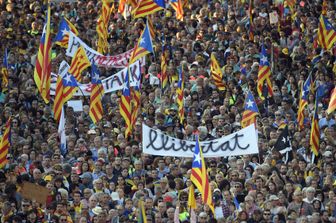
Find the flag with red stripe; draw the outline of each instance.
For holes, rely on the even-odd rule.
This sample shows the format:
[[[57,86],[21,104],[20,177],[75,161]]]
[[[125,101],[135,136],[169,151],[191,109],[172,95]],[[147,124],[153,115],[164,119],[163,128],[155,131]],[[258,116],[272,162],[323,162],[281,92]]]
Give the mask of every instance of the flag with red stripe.
[[[2,65],[1,72],[2,76],[1,80],[0,84],[1,83],[2,92],[4,92],[8,91],[9,76],[8,69],[9,68],[8,65],[8,54],[7,49],[6,47],[3,59],[3,63]]]
[[[107,39],[108,35],[108,23],[111,15],[111,11],[112,7],[110,7],[110,3],[108,1],[104,0],[102,2],[102,8],[100,17],[98,18],[96,30],[98,35],[98,52],[103,53],[101,54],[107,53],[108,47],[108,43]]]
[[[76,35],[77,37],[79,33],[75,26],[70,22],[67,18],[63,17],[60,23],[58,31],[54,40],[54,42],[64,48],[68,48],[69,34],[70,31]]]
[[[331,114],[334,110],[335,112],[336,104],[336,87],[335,87],[332,92],[330,100],[327,111],[328,114]]]
[[[0,169],[4,167],[7,163],[8,162],[7,157],[9,151],[10,145],[11,144],[10,141],[11,121],[11,118],[9,118],[6,123],[5,128],[5,129],[1,138],[0,147]]]
[[[205,163],[203,155],[201,146],[199,144],[199,139],[197,134],[196,136],[196,141],[193,159],[192,166],[191,174],[190,178],[192,182],[196,187],[202,195],[202,199],[203,203],[209,205],[209,206],[213,212],[214,210],[212,199],[212,192],[209,184],[209,180],[206,167],[206,163]]]
[[[176,19],[182,21],[183,21],[184,12],[183,9],[183,5],[182,0],[171,0],[171,3],[170,4],[175,11],[176,13]]]
[[[81,73],[92,64],[90,62],[83,47],[81,45],[77,50],[74,57],[72,59],[70,67],[69,72],[70,73],[75,77],[77,81],[81,81],[82,79]]]
[[[253,0],[250,0],[249,5],[249,40],[252,41],[254,40],[253,25]]]
[[[176,91],[177,97],[178,113],[179,115],[180,123],[183,124],[184,118],[184,79],[182,69],[182,67],[181,66],[178,70],[179,72],[179,76],[178,83]]]
[[[104,94],[104,90],[100,78],[99,71],[96,66],[93,63],[91,66],[91,79],[92,89],[90,97],[90,104],[89,115],[91,118],[94,124],[95,124],[100,121],[103,116],[102,98]]]
[[[47,20],[45,25],[43,31],[40,42],[38,53],[36,58],[36,62],[34,72],[34,80],[39,91],[43,99],[44,99],[45,103],[49,103],[50,99],[50,92],[51,70],[51,49],[50,24],[50,4],[48,4],[47,13]]]
[[[164,49],[163,50],[161,57],[161,72],[160,79],[161,85],[161,89],[165,89],[166,85],[167,87],[168,81],[167,65],[167,61]]]
[[[147,16],[165,8],[165,1],[163,0],[139,0],[136,7],[132,12],[133,16],[133,18],[138,18]]]
[[[327,50],[331,49],[334,45],[336,41],[336,31],[335,29],[327,19],[325,16],[321,15],[320,17],[318,31],[318,41],[322,48],[326,50]]]
[[[258,114],[259,113],[258,108],[253,95],[251,91],[248,91],[246,96],[245,103],[245,109],[242,116],[241,125],[244,128],[256,122],[256,117]]]
[[[214,83],[218,89],[218,90],[222,91],[225,90],[225,85],[223,81],[223,74],[220,67],[218,62],[214,54],[212,52],[211,57],[211,61],[210,68],[212,76]]]
[[[315,107],[314,112],[312,120],[310,136],[310,143],[311,149],[314,155],[317,157],[318,155],[320,143],[320,134],[318,122],[319,122],[318,115],[318,100],[316,96]]]
[[[298,122],[298,126],[300,132],[304,127],[304,112],[305,108],[308,104],[308,96],[310,92],[312,80],[312,75],[310,74],[305,82],[302,87],[301,91],[301,95],[299,103],[298,116],[297,118]]]
[[[119,104],[120,113],[123,118],[125,122],[125,128],[126,128],[125,132],[125,136],[126,138],[130,135],[132,127],[131,124],[132,113],[131,108],[131,96],[130,89],[129,74],[128,69],[125,76],[124,88],[123,86],[123,88],[121,98]]]
[[[265,83],[266,81],[267,92],[268,96],[273,96],[273,93],[271,79],[270,80],[271,72],[270,65],[268,61],[266,51],[264,45],[262,45],[262,49],[261,50],[259,68],[258,72],[258,76],[257,89],[259,97],[263,100],[265,99],[264,95],[264,91],[263,91]]]

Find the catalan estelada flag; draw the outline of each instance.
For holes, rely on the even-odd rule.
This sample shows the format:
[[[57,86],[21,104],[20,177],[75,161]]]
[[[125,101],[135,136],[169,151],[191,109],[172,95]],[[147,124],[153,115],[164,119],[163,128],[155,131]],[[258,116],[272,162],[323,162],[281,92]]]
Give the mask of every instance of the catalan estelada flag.
[[[138,202],[138,212],[139,210],[138,219],[138,223],[147,223],[147,221],[145,209],[143,201],[140,199]]]
[[[8,89],[9,76],[8,69],[8,54],[7,49],[6,47],[3,59],[3,62],[1,70],[1,76],[2,74],[1,83],[2,92],[6,92]]]
[[[163,0],[139,0],[136,7],[132,12],[133,14],[133,18],[138,18],[147,16],[165,8],[165,1]]]
[[[8,152],[10,147],[10,140],[11,122],[11,118],[9,118],[6,123],[4,132],[3,132],[0,143],[0,169],[4,167],[7,163],[8,162],[7,157]]]
[[[328,114],[330,114],[335,110],[336,106],[336,87],[335,87],[332,92],[329,104],[327,111]]]
[[[131,122],[132,126],[135,126],[140,108],[141,104],[141,94],[140,90],[141,86],[141,76],[137,82],[136,87],[135,85],[132,89],[131,87],[131,100],[132,106],[131,110],[132,110],[131,118]]]
[[[178,69],[179,75],[178,83],[176,91],[177,97],[176,99],[178,107],[178,112],[181,125],[182,123],[183,125],[184,117],[184,79],[182,69],[182,67],[181,67]]]
[[[55,92],[54,107],[53,105],[54,118],[58,123],[60,122],[61,114],[63,106],[66,102],[72,98],[73,94],[77,91],[78,87],[78,84],[74,76],[69,73],[68,73],[62,77],[60,76],[57,77],[56,88]]]
[[[176,13],[176,19],[182,21],[183,21],[184,12],[183,9],[183,5],[182,0],[171,0],[170,4],[175,11]]]
[[[76,28],[67,18],[63,17],[60,23],[58,31],[54,40],[54,42],[64,48],[68,48],[69,34],[70,31],[76,35],[77,37],[79,33]]]
[[[129,64],[132,64],[142,57],[145,56],[150,53],[153,53],[153,47],[151,35],[150,27],[148,24],[148,19],[147,22],[146,26],[141,35],[136,46],[135,47],[132,53]]]
[[[95,124],[100,121],[103,116],[102,98],[104,94],[104,89],[101,82],[100,77],[99,71],[96,66],[93,63],[91,66],[91,80],[92,88],[90,98],[90,104],[89,115],[91,118],[94,124]]]
[[[47,20],[45,25],[43,31],[40,42],[38,53],[36,58],[36,62],[34,72],[34,80],[39,91],[41,95],[45,102],[45,103],[49,103],[50,99],[50,92],[51,70],[51,48],[50,25],[50,6],[48,3],[47,16]]]
[[[212,193],[211,189],[209,185],[209,181],[207,173],[206,165],[204,159],[202,151],[202,149],[199,144],[199,139],[197,134],[196,136],[196,142],[193,159],[192,166],[191,174],[190,178],[192,182],[196,187],[202,195],[202,199],[203,203],[209,205],[209,206],[213,212],[214,208],[212,200]]]
[[[320,134],[318,122],[319,122],[318,115],[318,100],[316,96],[315,107],[314,112],[311,125],[310,139],[310,143],[311,149],[315,156],[317,157],[318,155],[320,143]]]
[[[131,108],[131,96],[130,89],[129,74],[128,69],[125,76],[124,88],[123,86],[123,88],[121,98],[119,104],[120,113],[123,118],[125,122],[125,128],[126,126],[125,134],[125,138],[126,138],[130,135],[132,127],[131,124],[132,113]]]
[[[103,0],[102,3],[102,8],[100,17],[98,18],[96,30],[98,35],[98,52],[103,53],[101,54],[107,53],[108,45],[108,40],[107,42],[108,34],[108,24],[110,17],[111,13],[111,9],[110,4],[107,0]]]
[[[241,125],[244,128],[256,122],[256,116],[258,115],[259,111],[256,103],[255,100],[251,91],[248,91],[246,95],[244,111],[242,116]]]
[[[268,61],[266,51],[264,47],[264,45],[262,45],[262,49],[261,50],[259,67],[258,74],[258,78],[257,89],[259,97],[263,100],[265,99],[263,92],[265,82],[266,82],[267,92],[269,97],[273,96],[273,93],[271,79],[270,80],[271,72],[270,65]]]
[[[161,85],[161,89],[165,89],[166,85],[167,87],[168,81],[167,65],[167,61],[164,49],[163,50],[161,57],[161,72],[160,79]]]
[[[218,62],[214,54],[212,52],[211,57],[211,61],[210,68],[212,76],[214,83],[218,89],[218,90],[222,91],[225,90],[225,85],[223,81],[223,74],[220,67]]]
[[[71,64],[69,69],[69,73],[70,73],[75,77],[77,81],[81,81],[82,79],[81,73],[92,64],[90,62],[83,47],[81,45],[77,50],[73,58],[72,59]]]
[[[249,3],[249,40],[252,41],[254,40],[253,23],[253,0],[250,0]]]
[[[307,79],[304,83],[301,90],[298,113],[298,115],[297,119],[299,131],[301,131],[304,127],[304,110],[308,103],[308,96],[310,92],[312,81],[312,75],[310,74]]]
[[[323,49],[328,50],[332,48],[336,41],[336,33],[335,29],[327,19],[325,16],[321,15],[319,20],[318,35],[318,41],[320,45]]]

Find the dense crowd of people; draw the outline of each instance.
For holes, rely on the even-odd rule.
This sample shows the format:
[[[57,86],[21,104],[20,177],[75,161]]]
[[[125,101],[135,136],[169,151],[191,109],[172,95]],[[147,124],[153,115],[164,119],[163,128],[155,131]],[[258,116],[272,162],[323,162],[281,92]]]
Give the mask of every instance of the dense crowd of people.
[[[3,135],[6,121],[11,117],[11,144],[6,165],[0,172],[0,186],[1,222],[100,222],[137,222],[139,218],[138,200],[144,201],[146,218],[143,222],[167,223],[186,222],[275,222],[308,222],[319,223],[336,222],[335,153],[336,124],[335,115],[326,113],[334,83],[336,47],[326,52],[316,45],[317,30],[322,8],[322,0],[295,1],[295,6],[291,9],[283,0],[254,0],[252,10],[254,39],[249,38],[249,1],[218,1],[188,0],[184,8],[184,21],[175,19],[175,11],[167,4],[167,8],[151,15],[155,31],[153,42],[155,53],[148,56],[142,73],[141,110],[130,137],[124,138],[125,124],[119,112],[120,92],[106,93],[103,98],[104,117],[97,125],[93,125],[88,113],[89,98],[75,96],[83,101],[83,112],[77,112],[69,105],[65,110],[66,123],[67,153],[61,154],[59,137],[57,131],[58,125],[53,116],[52,103],[46,105],[37,90],[33,77],[35,63],[46,14],[46,5],[44,1],[21,0],[0,0],[1,13],[0,18],[0,53],[8,49],[9,79],[8,90],[3,88],[0,97],[0,127]],[[258,134],[259,154],[211,158],[205,158],[213,197],[214,213],[208,206],[203,204],[200,192],[196,190],[197,208],[191,212],[188,207],[188,194],[192,162],[191,158],[151,156],[142,152],[142,123],[179,139],[194,140],[197,131],[201,141],[218,138],[240,130],[246,89],[253,91],[259,110],[256,126]],[[97,48],[96,26],[101,7],[101,1],[51,1],[51,30],[53,39],[58,30],[58,25],[63,15],[70,20],[79,31],[79,37],[93,49]],[[110,19],[108,29],[109,55],[116,55],[133,48],[145,25],[145,19],[126,19],[114,10]],[[320,141],[318,156],[313,156],[310,143],[311,118],[314,111],[315,96],[312,89],[304,115],[304,129],[299,132],[297,118],[301,87],[310,73],[313,77],[315,86],[324,86],[324,91],[318,106]],[[262,101],[256,91],[261,44],[266,48],[272,71],[271,77],[274,95]],[[25,198],[19,190],[25,181],[46,187],[51,193],[45,205]],[[284,123],[288,126],[292,149],[290,158],[285,161],[274,147]],[[183,68],[185,122],[180,126],[176,99],[177,77],[179,67]],[[170,84],[165,90],[151,83],[150,78],[157,78],[161,71],[160,62],[163,47],[169,61],[167,70]],[[215,85],[210,70],[210,56],[213,52],[222,68],[226,89],[220,92]],[[65,48],[53,44],[52,53],[52,72],[57,73],[61,60],[72,61],[65,54]],[[326,18],[336,27],[336,2],[331,0],[326,3]],[[118,69],[100,66],[101,79],[116,73]],[[81,74],[89,81],[89,69]],[[321,56],[318,62],[313,61],[315,56]]]

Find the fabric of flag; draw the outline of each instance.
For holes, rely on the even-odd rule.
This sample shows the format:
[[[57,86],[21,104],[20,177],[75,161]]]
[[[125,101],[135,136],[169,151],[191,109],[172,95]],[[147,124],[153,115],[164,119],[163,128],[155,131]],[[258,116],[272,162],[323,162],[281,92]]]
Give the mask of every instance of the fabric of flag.
[[[132,115],[131,106],[131,99],[130,86],[129,77],[129,73],[127,70],[125,77],[124,87],[123,88],[121,98],[119,103],[119,107],[121,115],[123,118],[125,122],[125,128],[126,126],[125,134],[125,138],[126,138],[130,135],[132,127],[131,122]]]
[[[289,7],[292,12],[294,12],[295,8],[296,0],[286,0],[286,3],[288,7]]]
[[[146,24],[147,24],[150,34],[152,40],[155,39],[155,31],[152,20],[148,15],[147,17]]]
[[[126,6],[127,0],[120,0],[119,3],[118,9],[118,13],[123,14],[125,10]]]
[[[310,136],[310,143],[311,149],[315,156],[317,157],[318,155],[320,143],[320,135],[319,126],[318,121],[319,123],[318,114],[318,101],[316,97],[315,102],[315,106],[312,120]]]
[[[132,10],[133,18],[138,18],[147,16],[165,8],[165,1],[163,0],[139,0],[137,3],[137,5],[133,11]]]
[[[69,72],[70,73],[75,77],[77,81],[81,81],[82,79],[81,73],[92,64],[90,62],[83,47],[81,45],[77,50],[74,57],[72,59],[70,67]]]
[[[332,48],[336,41],[336,31],[335,29],[327,19],[325,16],[321,15],[319,20],[318,35],[318,41],[320,45],[323,49],[328,50]]]
[[[316,55],[312,58],[311,63],[315,66],[322,58],[322,56],[320,55]]]
[[[271,74],[270,65],[268,61],[266,51],[264,47],[264,45],[262,45],[262,49],[261,50],[259,67],[258,74],[258,78],[257,89],[259,97],[263,100],[265,99],[263,92],[265,81],[266,83],[268,96],[273,96],[272,84],[270,78]]]
[[[51,48],[50,25],[50,6],[48,3],[47,14],[47,20],[43,30],[42,36],[41,36],[39,48],[38,53],[36,58],[36,62],[34,72],[34,80],[39,91],[43,99],[44,99],[45,103],[49,103],[50,99],[50,92],[51,70]]]
[[[8,70],[8,54],[7,49],[6,47],[3,59],[3,62],[1,70],[2,77],[1,80],[1,84],[2,92],[4,92],[8,90],[9,75]]]
[[[9,118],[6,123],[5,125],[5,129],[2,135],[0,143],[0,169],[4,167],[7,163],[8,162],[7,157],[8,151],[9,153],[10,143],[11,145],[10,140],[11,122],[11,118]]]
[[[211,54],[211,61],[210,68],[212,76],[214,83],[218,89],[218,90],[222,91],[225,90],[225,85],[223,81],[223,74],[220,67],[218,62],[214,54]]]
[[[72,75],[68,73],[62,77],[60,76],[57,77],[56,87],[55,92],[54,107],[53,105],[54,119],[58,122],[60,122],[61,114],[62,109],[64,104],[71,99],[74,94],[77,90],[78,88],[78,84],[76,80],[73,75]]]
[[[60,139],[60,149],[62,156],[65,156],[67,153],[66,137],[65,130],[65,121],[64,108],[62,107],[60,119],[58,128],[58,132]]]
[[[167,61],[164,50],[163,51],[161,57],[161,72],[160,79],[161,85],[161,89],[165,89],[166,85],[167,87],[168,81],[167,65]]]
[[[58,31],[54,40],[54,42],[64,48],[66,48],[68,47],[69,33],[70,31],[76,35],[77,37],[79,34],[79,33],[75,26],[70,22],[67,18],[63,17],[60,23]]]
[[[214,210],[213,204],[212,201],[212,193],[211,189],[209,185],[209,181],[207,173],[206,165],[204,159],[202,151],[202,149],[199,144],[199,139],[197,134],[196,136],[196,141],[193,159],[190,179],[192,182],[201,193],[202,195],[202,200],[204,204],[208,204],[212,211]]]
[[[108,23],[110,18],[111,12],[111,8],[109,2],[105,0],[103,0],[102,3],[102,8],[100,17],[98,18],[96,30],[98,35],[98,52],[103,54],[107,52],[108,48],[108,40],[107,42],[108,34]]]
[[[336,104],[336,87],[335,87],[332,92],[330,100],[327,111],[328,114],[331,114],[334,110],[335,112]]]
[[[91,78],[92,90],[90,96],[90,104],[89,115],[91,118],[94,124],[95,124],[100,121],[103,116],[102,98],[104,94],[104,89],[101,81],[99,72],[97,68],[93,63],[91,66]]]
[[[286,126],[282,131],[279,136],[274,146],[274,149],[282,154],[283,154],[292,150],[289,135],[288,126]]]
[[[143,31],[139,39],[137,44],[134,49],[131,56],[129,64],[132,64],[138,60],[142,57],[145,56],[150,53],[153,53],[153,49],[150,27],[148,24],[148,19],[147,22],[146,26]]]
[[[138,207],[139,212],[138,219],[138,223],[147,223],[147,222],[146,214],[144,204],[142,200],[137,201],[139,202]]]
[[[252,41],[254,40],[253,25],[253,0],[250,0],[249,5],[249,40]]]
[[[141,76],[137,82],[136,87],[135,85],[132,89],[131,87],[131,101],[132,105],[131,110],[132,110],[131,119],[131,126],[135,126],[135,124],[137,120],[138,114],[140,109],[141,103],[140,98],[141,100],[140,84]]]
[[[256,117],[258,114],[259,113],[258,108],[252,93],[251,91],[248,91],[246,96],[245,103],[244,111],[242,116],[241,125],[244,128],[256,122]]]
[[[323,0],[322,7],[322,12],[321,13],[322,15],[326,15],[327,13],[327,3],[328,5],[327,0]]]
[[[182,69],[182,67],[180,67],[179,70],[179,76],[177,88],[176,92],[177,94],[177,98],[178,112],[181,125],[182,124],[184,120],[184,83],[183,83],[184,81]]]
[[[299,104],[298,115],[297,119],[299,131],[301,131],[304,127],[304,110],[308,103],[308,96],[310,92],[312,81],[312,75],[309,75],[307,79],[304,83],[301,90],[301,94]]]
[[[194,186],[191,184],[189,188],[188,201],[188,207],[190,207],[192,209],[196,209],[197,205],[196,207],[196,201],[195,197]]]
[[[182,0],[171,0],[170,4],[175,11],[176,13],[176,19],[182,21],[183,21],[184,12],[183,9],[183,5]]]

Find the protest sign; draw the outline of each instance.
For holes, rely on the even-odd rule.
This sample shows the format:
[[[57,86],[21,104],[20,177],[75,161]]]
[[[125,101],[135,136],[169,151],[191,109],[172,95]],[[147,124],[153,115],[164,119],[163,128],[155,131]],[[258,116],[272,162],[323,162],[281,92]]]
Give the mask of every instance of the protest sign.
[[[242,155],[255,154],[259,152],[258,148],[258,144],[256,131],[254,125],[251,125],[247,127],[224,137],[209,141],[204,141],[200,142],[202,149],[204,157],[224,157]],[[187,157],[193,157],[193,153],[195,145],[195,142],[191,141],[183,140],[176,138],[171,137],[165,134],[158,130],[153,129],[143,124],[142,127],[142,142],[143,152],[147,154],[164,156]]]

